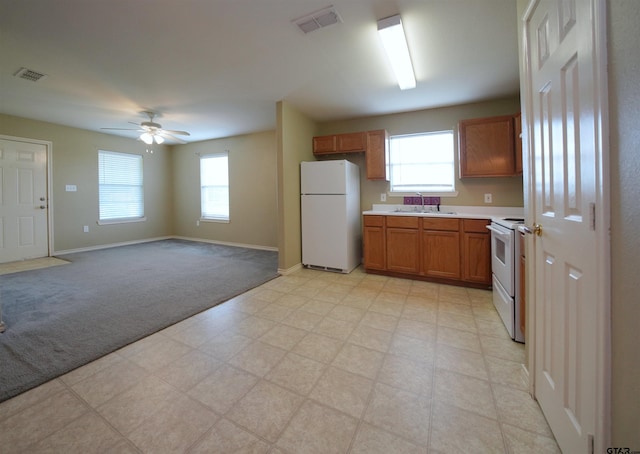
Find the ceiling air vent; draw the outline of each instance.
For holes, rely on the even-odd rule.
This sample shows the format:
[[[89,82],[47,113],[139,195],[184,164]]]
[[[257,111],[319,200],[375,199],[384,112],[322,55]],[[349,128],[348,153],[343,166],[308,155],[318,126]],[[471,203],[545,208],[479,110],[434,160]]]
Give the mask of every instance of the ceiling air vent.
[[[299,27],[302,32],[309,33],[318,29],[342,22],[340,17],[332,5],[321,10],[306,15],[292,21],[295,25]]]
[[[29,81],[36,82],[46,77],[46,75],[33,70],[28,69],[23,67],[14,74],[14,76],[24,79]]]

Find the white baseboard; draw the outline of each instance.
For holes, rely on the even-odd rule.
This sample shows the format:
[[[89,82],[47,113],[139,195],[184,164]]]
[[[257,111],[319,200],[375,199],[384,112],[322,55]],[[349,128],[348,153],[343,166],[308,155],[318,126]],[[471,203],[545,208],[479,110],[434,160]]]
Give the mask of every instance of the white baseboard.
[[[137,244],[169,239],[174,238],[171,236],[166,236],[162,237],[150,238],[146,239],[129,241],[125,242],[115,243],[93,246],[88,247],[56,251],[53,251],[52,256],[56,256],[69,254],[83,252],[105,249],[122,246]]]
[[[246,248],[264,250],[278,252],[278,248],[274,247],[237,243],[227,242],[205,239],[187,237],[177,236],[163,236],[165,237],[160,237],[138,240],[100,245],[74,249],[55,251],[51,254],[54,256],[105,249],[116,247],[150,242],[169,239],[179,239],[189,241],[201,242]]]
[[[178,236],[173,236],[169,238],[191,241],[203,242],[207,243],[224,245],[229,246],[246,248],[278,252],[278,247],[273,247],[258,245],[239,243],[229,242],[214,240],[197,238]]]
[[[300,264],[297,264],[292,267],[285,269],[278,268],[277,272],[281,275],[288,275],[293,273],[303,268],[302,263],[298,263]]]

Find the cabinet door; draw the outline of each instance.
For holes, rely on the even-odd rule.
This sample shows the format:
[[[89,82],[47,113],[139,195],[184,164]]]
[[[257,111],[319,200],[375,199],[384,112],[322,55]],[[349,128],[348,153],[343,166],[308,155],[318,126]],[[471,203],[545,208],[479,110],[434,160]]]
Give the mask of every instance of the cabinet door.
[[[482,177],[513,176],[515,172],[515,161],[513,115],[505,116],[466,120],[461,121],[459,125],[459,145],[460,177]]]
[[[427,276],[454,279],[461,279],[460,233],[451,231],[438,231],[422,230],[422,246],[423,250],[422,259],[422,273]]]
[[[487,233],[465,232],[463,235],[463,279],[467,281],[491,285],[491,266],[490,235]]]
[[[364,265],[365,269],[369,269],[384,270],[386,266],[385,257],[385,236],[384,227],[380,226],[365,226],[363,231],[364,253]]]
[[[337,152],[364,152],[366,148],[366,133],[362,132],[352,133],[340,134],[336,136],[337,146]]]
[[[415,274],[419,273],[419,229],[386,228],[386,248],[387,270],[405,273]]]
[[[317,154],[336,153],[336,135],[329,135],[327,136],[319,136],[313,137],[313,153]]]
[[[377,130],[367,132],[367,147],[365,151],[367,179],[374,180],[388,180],[388,136],[387,131],[383,130]]]
[[[521,114],[519,113],[514,116],[514,129],[515,151],[515,172],[517,175],[521,175],[523,171],[523,166],[522,159],[523,161],[522,148],[522,139],[521,135],[522,131]]]

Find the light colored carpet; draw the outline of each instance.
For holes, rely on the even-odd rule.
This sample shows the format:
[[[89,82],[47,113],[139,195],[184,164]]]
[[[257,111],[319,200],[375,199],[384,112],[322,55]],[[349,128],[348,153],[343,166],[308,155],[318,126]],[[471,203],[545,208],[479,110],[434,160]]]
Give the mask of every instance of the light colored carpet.
[[[157,331],[257,286],[277,276],[277,252],[178,240],[165,240],[155,242],[66,255],[67,265],[0,276],[4,320],[8,330],[0,336],[0,402],[7,399]]]

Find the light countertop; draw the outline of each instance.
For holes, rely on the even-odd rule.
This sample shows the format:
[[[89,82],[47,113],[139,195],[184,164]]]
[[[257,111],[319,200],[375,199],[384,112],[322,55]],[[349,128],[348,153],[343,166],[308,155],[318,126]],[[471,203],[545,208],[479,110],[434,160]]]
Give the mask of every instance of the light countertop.
[[[453,206],[441,205],[439,212],[435,211],[437,207],[425,206],[425,212],[421,212],[422,206],[406,205],[374,204],[371,210],[363,211],[363,215],[407,216],[428,217],[468,218],[479,219],[489,219],[507,217],[524,217],[524,211],[523,207],[504,207],[482,206]]]

